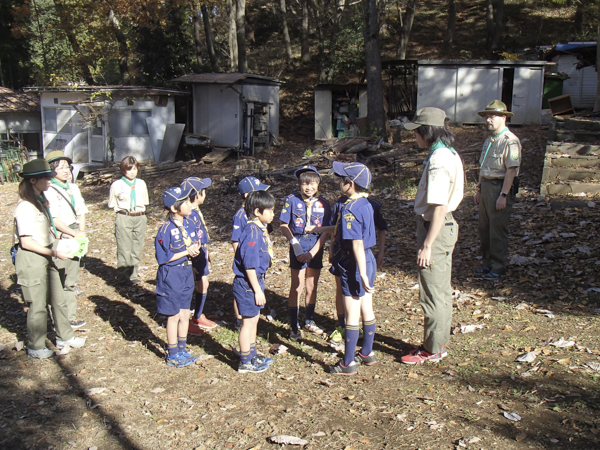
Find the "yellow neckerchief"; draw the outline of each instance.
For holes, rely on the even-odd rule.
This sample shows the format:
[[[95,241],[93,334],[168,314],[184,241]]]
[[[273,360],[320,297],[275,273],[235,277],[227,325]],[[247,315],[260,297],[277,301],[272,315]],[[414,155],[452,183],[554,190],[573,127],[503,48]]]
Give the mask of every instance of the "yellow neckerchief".
[[[210,238],[206,224],[204,220],[203,215],[198,206],[199,205],[194,205],[192,208],[196,210],[198,213],[202,223],[204,227],[204,230],[206,233],[207,238],[210,240]]]
[[[319,195],[320,194],[317,190],[314,195],[310,197],[305,196],[302,192],[301,195],[306,205],[306,211],[304,227],[305,229],[306,225],[310,225],[310,222],[312,214],[312,208],[314,204],[318,199]]]
[[[268,252],[270,257],[270,260],[269,267],[271,267],[273,258],[274,258],[273,250],[270,238],[267,229],[266,225],[264,225],[261,221],[256,218],[253,219],[248,221],[248,223],[253,223],[257,225],[261,230],[263,234],[263,236],[266,240],[268,248]]]
[[[361,198],[367,198],[369,194],[364,192],[360,192],[362,193],[356,193],[352,195],[344,202],[343,206],[346,206],[349,203],[353,200],[355,200]],[[343,209],[343,207],[340,210],[333,234],[334,240],[337,235],[338,231],[339,223],[340,222],[339,217],[341,216]]]
[[[171,219],[173,223],[177,226],[180,231],[182,235],[182,238],[186,247],[186,249],[190,247],[192,244],[192,240],[189,236],[184,226],[179,224],[176,220],[177,219]]]

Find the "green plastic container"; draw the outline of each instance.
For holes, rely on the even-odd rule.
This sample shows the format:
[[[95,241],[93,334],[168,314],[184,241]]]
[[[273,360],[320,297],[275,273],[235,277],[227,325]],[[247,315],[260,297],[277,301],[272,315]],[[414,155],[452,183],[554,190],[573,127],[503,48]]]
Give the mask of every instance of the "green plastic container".
[[[563,91],[563,81],[569,78],[569,76],[556,74],[546,74],[544,77],[544,83],[543,98],[542,109],[549,109],[549,105],[548,100],[558,96],[562,95]]]

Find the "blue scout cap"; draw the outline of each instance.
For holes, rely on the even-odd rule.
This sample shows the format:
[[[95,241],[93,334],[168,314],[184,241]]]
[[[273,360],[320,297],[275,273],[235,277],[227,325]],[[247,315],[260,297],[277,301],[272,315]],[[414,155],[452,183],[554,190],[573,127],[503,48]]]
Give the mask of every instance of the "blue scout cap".
[[[255,191],[264,191],[268,190],[270,186],[262,183],[257,178],[252,176],[249,176],[244,178],[239,182],[238,186],[238,190],[241,195],[248,193]]]
[[[209,187],[212,183],[210,178],[205,178],[201,179],[197,177],[189,177],[184,179],[181,185],[182,190],[201,192],[200,191]]]
[[[302,173],[307,172],[312,172],[316,173],[321,179],[321,177],[318,171],[315,167],[310,165],[306,165],[298,169],[294,172],[294,176],[299,177]]]
[[[164,191],[162,198],[164,206],[169,209],[178,201],[183,200],[189,197],[191,189],[184,189],[181,187],[171,187]]]
[[[364,164],[356,162],[346,164],[338,161],[333,161],[333,169],[336,175],[343,177],[348,177],[359,186],[368,189],[370,186],[372,177],[369,169]]]

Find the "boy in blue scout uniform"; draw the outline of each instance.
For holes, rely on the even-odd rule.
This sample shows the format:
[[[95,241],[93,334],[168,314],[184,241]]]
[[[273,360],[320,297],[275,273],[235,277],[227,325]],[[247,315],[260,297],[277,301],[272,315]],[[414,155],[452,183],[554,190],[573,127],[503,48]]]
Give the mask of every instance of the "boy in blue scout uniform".
[[[168,354],[167,359],[167,365],[181,368],[194,363],[197,359],[186,350],[186,344],[188,331],[191,301],[195,286],[191,258],[198,256],[201,250],[197,240],[195,227],[192,222],[184,219],[192,213],[192,207],[189,200],[190,190],[185,191],[180,187],[173,187],[166,190],[163,194],[163,204],[168,212],[168,218],[158,231],[155,241],[156,258],[159,265],[156,281],[157,309],[158,313],[168,316],[167,329]]]
[[[184,180],[181,186],[183,191],[190,191],[190,202],[192,206],[192,213],[184,219],[192,222],[196,232],[196,239],[200,245],[200,254],[196,257],[192,258],[192,265],[196,278],[195,284],[196,288],[194,314],[190,321],[188,334],[199,335],[205,334],[203,330],[209,330],[216,327],[216,323],[208,319],[203,312],[209,285],[208,276],[210,273],[210,257],[206,245],[209,241],[209,236],[203,216],[199,208],[204,202],[206,197],[206,193],[205,189],[211,185],[211,179],[207,178],[201,179],[197,177],[189,177]]]
[[[238,245],[233,262],[233,271],[235,275],[233,283],[233,293],[239,312],[243,319],[239,335],[240,355],[241,359],[238,368],[238,372],[245,373],[258,373],[267,370],[273,359],[259,355],[256,350],[256,341],[257,327],[260,311],[266,303],[264,280],[265,274],[271,264],[272,254],[271,244],[267,230],[267,224],[273,222],[275,198],[269,193],[264,191],[255,191],[250,194],[245,202],[245,206],[248,222],[239,237]]]
[[[357,363],[371,365],[376,363],[376,356],[372,350],[376,325],[372,304],[372,298],[376,269],[376,262],[370,248],[376,245],[373,207],[366,197],[365,191],[370,187],[371,174],[368,168],[360,163],[345,164],[335,161],[332,169],[340,178],[340,192],[349,198],[342,206],[334,235],[336,252],[333,256],[333,263],[340,272],[340,279],[346,314],[344,359],[329,368],[331,373],[351,376],[357,372]],[[361,350],[355,354],[359,333],[359,319],[362,312],[364,336]]]
[[[373,209],[374,214],[373,218],[377,236],[376,240],[378,252],[376,258],[377,268],[381,268],[383,263],[388,225],[381,212],[381,204],[376,200],[368,196],[367,198]],[[330,341],[334,343],[341,342],[345,335],[345,310],[340,278],[341,272],[332,264],[329,271],[335,276],[336,282],[336,309],[338,321],[338,327],[333,331],[329,337]],[[343,195],[336,202],[333,207],[331,218],[331,228],[334,229],[341,216],[341,211],[348,198],[347,196]],[[333,255],[340,249],[336,249],[336,239],[330,245],[330,262],[333,262]]]
[[[323,252],[324,244],[328,237],[328,233],[313,233],[305,228],[320,227],[329,224],[331,211],[329,202],[317,193],[321,179],[317,169],[312,166],[305,166],[295,171],[294,175],[298,177],[300,191],[287,197],[280,215],[280,228],[282,233],[290,243],[290,253],[291,284],[288,304],[289,308],[291,332],[290,338],[296,341],[302,338],[298,320],[300,297],[304,288],[306,289],[305,300],[305,329],[316,334],[322,334],[323,330],[314,323],[314,314],[316,303],[318,281],[323,264]]]
[[[248,219],[244,207],[244,202],[235,214],[233,218],[231,241],[234,253],[236,252],[241,234],[248,221]],[[242,179],[238,184],[238,191],[245,202],[245,200],[250,193],[256,191],[264,191],[268,190],[270,186],[262,183],[255,177],[249,176]],[[234,299],[234,310],[236,322],[235,329],[240,330],[242,322],[242,317],[237,309],[237,305]],[[272,232],[272,224],[267,224],[268,233]]]

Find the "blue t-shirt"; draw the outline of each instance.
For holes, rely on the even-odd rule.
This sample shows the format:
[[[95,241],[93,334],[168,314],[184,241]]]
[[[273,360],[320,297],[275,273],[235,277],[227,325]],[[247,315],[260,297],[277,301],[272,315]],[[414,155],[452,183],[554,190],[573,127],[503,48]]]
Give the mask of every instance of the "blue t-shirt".
[[[376,230],[388,230],[388,225],[385,219],[382,214],[381,209],[381,204],[376,200],[369,197],[367,198],[373,209],[374,213],[374,223]],[[331,215],[331,219],[329,223],[330,226],[335,226],[338,220],[341,209],[344,203],[348,200],[348,196],[341,196],[335,203],[333,207]]]
[[[188,255],[173,261],[169,261],[175,254],[186,250],[182,232],[179,226],[175,223],[173,219],[168,219],[160,228],[155,239],[155,253],[156,259],[159,265],[166,265],[173,266],[181,264],[189,259]],[[186,218],[184,218],[184,227],[192,242],[197,242],[198,240],[194,223]]]
[[[294,193],[286,198],[279,218],[281,222],[288,225],[291,231],[294,236],[305,234],[304,230],[306,225],[306,210],[307,206],[305,201],[300,193]],[[331,217],[331,208],[329,202],[323,196],[319,196],[314,202],[311,211],[310,224],[319,227],[326,226],[330,223]]]
[[[230,240],[234,242],[239,242],[240,237],[242,232],[246,225],[248,220],[244,207],[242,205],[238,210],[233,217],[233,224],[231,238]]]
[[[233,266],[233,271],[236,276],[245,278],[247,280],[246,270],[250,269],[254,269],[259,278],[267,271],[270,265],[270,258],[267,238],[263,234],[263,230],[255,223],[249,221],[242,231],[239,237],[239,244],[234,257]]]
[[[334,210],[339,208],[338,219],[336,223],[336,227],[333,253],[334,257],[334,263],[345,256],[353,258],[353,254],[351,240],[362,240],[364,248],[367,249],[376,245],[376,240],[374,215],[374,211],[373,207],[368,199],[364,197],[360,197],[349,199],[346,197],[342,197],[336,203]]]
[[[194,224],[196,232],[197,238],[196,240],[200,242],[202,246],[203,245],[209,242],[209,236],[203,218],[202,214],[200,210],[196,208],[192,208],[192,211],[190,215],[185,218],[190,221]]]

